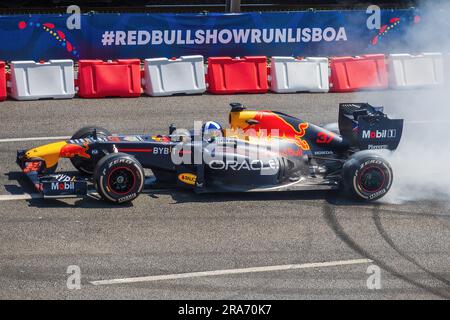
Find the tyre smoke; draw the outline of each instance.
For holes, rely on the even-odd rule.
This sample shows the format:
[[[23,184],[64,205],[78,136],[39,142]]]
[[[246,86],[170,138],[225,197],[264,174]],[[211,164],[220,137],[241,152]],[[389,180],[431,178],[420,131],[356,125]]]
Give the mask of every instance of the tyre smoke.
[[[387,157],[392,166],[394,173],[394,182],[390,191],[383,200],[391,202],[399,202],[411,200],[450,200],[450,92],[449,77],[450,49],[450,3],[446,1],[424,1],[420,6],[421,20],[419,25],[412,29],[407,36],[413,48],[419,48],[423,52],[440,52],[444,54],[444,64],[446,68],[447,81],[445,87],[434,89],[417,89],[394,93],[384,102],[388,114],[393,118],[403,118],[405,122],[403,135],[398,149]],[[414,52],[405,48],[405,52]]]
[[[449,134],[450,126],[450,93],[444,89],[439,90],[426,90],[410,92],[402,95],[398,101],[392,102],[395,106],[395,112],[387,111],[392,117],[405,119],[403,135],[398,149],[386,157],[394,170],[394,182],[390,191],[383,200],[391,202],[398,202],[410,200],[450,200],[450,138]]]

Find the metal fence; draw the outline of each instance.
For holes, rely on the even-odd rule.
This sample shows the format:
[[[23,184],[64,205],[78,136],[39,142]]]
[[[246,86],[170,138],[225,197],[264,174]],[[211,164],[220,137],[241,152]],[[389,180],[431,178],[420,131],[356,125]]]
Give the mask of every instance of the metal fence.
[[[80,6],[83,12],[194,12],[237,12],[241,11],[245,12],[252,11],[294,11],[310,9],[359,9],[364,8],[371,4],[376,4],[383,8],[405,8],[417,6],[421,0],[373,0],[369,1],[353,0],[244,0],[170,0],[166,1],[144,0],[97,0],[93,1],[83,0],[41,0],[37,1],[27,0],[7,0],[5,1],[0,1],[0,13],[4,14],[17,13],[27,13],[64,12],[67,6],[75,4]]]

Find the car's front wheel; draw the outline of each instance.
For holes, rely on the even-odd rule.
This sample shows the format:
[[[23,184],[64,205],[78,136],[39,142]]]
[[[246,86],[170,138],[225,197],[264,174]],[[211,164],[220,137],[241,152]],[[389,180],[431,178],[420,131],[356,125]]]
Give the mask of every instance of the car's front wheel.
[[[75,133],[71,138],[71,140],[74,140],[90,138],[93,139],[95,130],[97,137],[106,138],[112,134],[106,129],[99,127],[92,126],[88,126],[82,128]],[[70,159],[74,167],[80,172],[87,175],[91,175],[94,173],[95,163],[90,159],[83,158],[83,157],[76,156]]]
[[[123,203],[130,202],[139,196],[143,189],[145,178],[144,170],[139,162],[133,157],[127,154],[121,153],[113,153],[102,158],[97,164],[94,171],[94,180],[97,191],[104,200],[114,203]]]

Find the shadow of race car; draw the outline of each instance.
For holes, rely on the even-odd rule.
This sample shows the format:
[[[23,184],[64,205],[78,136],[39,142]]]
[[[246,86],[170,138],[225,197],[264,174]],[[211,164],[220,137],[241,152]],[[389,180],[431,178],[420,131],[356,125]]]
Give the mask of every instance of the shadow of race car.
[[[258,111],[248,110],[240,103],[232,103],[229,118],[230,127],[226,129],[217,128],[215,134],[207,134],[202,126],[193,130],[181,130],[171,125],[167,135],[113,135],[106,129],[93,126],[85,127],[76,132],[71,139],[17,152],[17,163],[44,198],[83,197],[97,192],[104,200],[114,203],[124,203],[132,201],[146,188],[177,187],[191,189],[197,193],[228,192],[270,192],[290,190],[324,190],[341,189],[359,199],[371,201],[381,198],[389,191],[393,181],[393,170],[383,155],[398,148],[402,133],[403,119],[391,119],[383,112],[383,107],[375,107],[365,103],[343,103],[339,105],[339,122],[321,127],[294,117],[276,111]],[[80,173],[75,175],[55,172],[60,158],[68,158]],[[150,169],[154,176],[146,177],[143,169]]]

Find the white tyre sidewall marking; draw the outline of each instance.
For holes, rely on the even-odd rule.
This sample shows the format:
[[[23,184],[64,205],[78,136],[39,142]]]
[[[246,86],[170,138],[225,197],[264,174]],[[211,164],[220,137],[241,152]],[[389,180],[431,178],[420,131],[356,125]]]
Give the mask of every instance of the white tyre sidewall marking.
[[[378,195],[373,198],[375,198],[380,195],[383,196],[388,192],[392,184],[393,180],[393,176],[392,171],[388,165],[383,161],[375,159],[371,159],[363,162],[356,170],[353,177],[353,188],[357,195],[364,199],[368,200],[372,200],[371,196],[363,194],[360,190],[360,188],[358,185],[358,175],[361,170],[366,166],[370,164],[375,164],[381,166],[385,169],[388,174],[388,182],[385,187],[381,188],[377,193]]]
[[[130,164],[130,160],[128,159],[118,159],[121,160],[125,160],[123,161],[119,161],[113,164],[112,166],[111,163],[106,170],[106,168],[103,170],[99,180],[99,187],[106,198],[113,202],[120,203],[124,201],[119,201],[121,198],[116,199],[111,197],[108,192],[107,193],[104,187],[104,180],[106,172],[107,169],[110,169],[115,165],[117,165],[123,162]],[[141,192],[143,190],[143,186],[145,181],[145,176],[144,176],[142,171],[139,167],[135,162],[136,161],[132,161],[133,166],[135,167],[137,172],[136,172],[140,177],[141,182],[140,183],[139,187],[136,192],[134,192],[137,196],[132,199],[128,201],[130,201],[134,200]],[[136,178],[140,178],[137,175]],[[127,197],[128,196],[124,196],[123,198]]]
[[[104,175],[100,176],[99,187],[101,189],[102,193],[102,195],[109,199],[109,200],[113,202],[117,202],[117,200],[113,198],[110,197],[108,193],[108,192],[105,191],[104,186],[103,179],[104,181],[104,176],[102,176]]]

